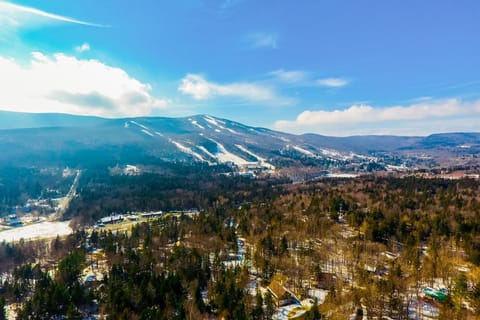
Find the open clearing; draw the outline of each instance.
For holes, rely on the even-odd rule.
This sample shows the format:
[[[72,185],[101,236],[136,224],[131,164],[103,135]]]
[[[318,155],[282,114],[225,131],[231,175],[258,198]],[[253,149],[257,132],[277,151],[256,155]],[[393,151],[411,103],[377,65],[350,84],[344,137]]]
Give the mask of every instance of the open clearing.
[[[47,221],[20,227],[10,229],[0,232],[0,242],[6,241],[7,242],[13,242],[18,241],[22,239],[26,240],[46,238],[53,238],[57,236],[57,235],[62,236],[70,234],[74,231],[69,226],[70,221],[56,222],[50,222]]]

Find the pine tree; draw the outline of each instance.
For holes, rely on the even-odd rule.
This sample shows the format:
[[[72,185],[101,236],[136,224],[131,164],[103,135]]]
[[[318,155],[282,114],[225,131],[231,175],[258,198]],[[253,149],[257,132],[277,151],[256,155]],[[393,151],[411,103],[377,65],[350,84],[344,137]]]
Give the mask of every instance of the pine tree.
[[[266,320],[270,320],[272,319],[275,312],[275,304],[272,295],[269,293],[268,292],[265,298],[265,303],[266,307],[265,314],[265,318]]]
[[[313,305],[311,308],[306,314],[304,319],[307,320],[319,320],[323,319],[323,318],[319,311],[318,306],[318,302],[316,298]]]
[[[263,299],[262,295],[260,291],[257,286],[256,297],[256,301],[255,306],[252,311],[252,319],[255,320],[260,320],[264,318]]]
[[[82,318],[81,314],[80,313],[77,309],[73,304],[70,304],[67,311],[66,318],[68,320],[81,320]]]
[[[0,297],[0,320],[5,320],[7,319],[5,307],[6,302],[4,297]]]

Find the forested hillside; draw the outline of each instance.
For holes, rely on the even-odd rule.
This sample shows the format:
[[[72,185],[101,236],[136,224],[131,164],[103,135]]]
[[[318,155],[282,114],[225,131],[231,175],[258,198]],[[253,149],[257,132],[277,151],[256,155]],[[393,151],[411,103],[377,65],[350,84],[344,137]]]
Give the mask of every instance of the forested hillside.
[[[480,188],[478,181],[467,179],[457,181],[411,177],[395,178],[328,179],[304,184],[287,184],[276,181],[237,179],[219,176],[207,183],[212,177],[209,172],[202,180],[178,180],[173,176],[84,176],[81,194],[69,213],[74,216],[92,208],[84,222],[129,204],[125,209],[147,210],[165,206],[166,210],[183,207],[203,206],[199,215],[167,214],[150,221],[82,231],[63,239],[58,238],[51,243],[35,242],[0,245],[1,271],[12,274],[5,278],[0,290],[8,303],[18,303],[18,319],[49,319],[57,315],[66,315],[71,319],[95,313],[108,319],[271,319],[278,308],[269,288],[279,282],[300,300],[315,296],[314,292],[324,290],[326,298],[317,302],[303,315],[304,319],[344,319],[352,314],[367,312],[369,316],[388,316],[394,319],[407,319],[412,312],[421,312],[419,305],[427,303],[439,319],[475,319],[480,312],[480,245],[479,232]],[[426,287],[444,287],[446,300],[428,300],[424,293]],[[85,280],[88,273],[97,275],[94,281]]]

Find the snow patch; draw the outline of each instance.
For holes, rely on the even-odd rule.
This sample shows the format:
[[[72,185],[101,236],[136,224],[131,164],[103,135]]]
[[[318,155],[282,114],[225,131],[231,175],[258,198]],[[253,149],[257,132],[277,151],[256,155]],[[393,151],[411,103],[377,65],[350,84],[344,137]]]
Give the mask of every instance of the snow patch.
[[[153,137],[154,135],[154,134],[147,130],[145,129],[140,130],[147,135]]]
[[[238,144],[234,145],[242,151],[250,155],[255,158],[259,161],[265,161],[265,158],[263,158],[255,154],[243,146]]]
[[[310,157],[316,157],[316,155],[314,153],[299,146],[295,146],[297,145],[293,146],[292,147],[292,148],[301,153],[306,155]]]
[[[214,159],[216,159],[216,156],[210,152],[203,146],[197,146],[197,148],[201,150],[203,152],[210,157]]]
[[[0,242],[13,242],[18,241],[22,239],[28,240],[32,239],[53,238],[57,236],[62,236],[70,234],[74,231],[69,227],[70,221],[58,222],[49,222],[45,222],[37,223],[22,227],[18,227],[4,231],[0,232]]]
[[[132,121],[129,122],[131,123],[138,126],[139,127],[140,127],[146,130],[150,130],[149,128],[137,122],[132,120]]]
[[[266,159],[252,152],[243,146],[238,144],[234,145],[242,151],[250,155],[258,160],[262,166],[266,167],[273,170],[275,167],[266,161]]]
[[[226,127],[223,129],[225,129],[231,133],[234,134],[239,134],[239,133],[232,129]]]
[[[183,145],[182,144],[171,139],[168,140],[173,144],[181,151],[185,153],[189,154],[193,156],[199,160],[203,162],[208,162],[199,154],[194,151],[190,148]]]
[[[204,127],[199,124],[198,123],[196,120],[193,120],[189,119],[191,120],[191,124],[203,130],[206,128]]]
[[[221,162],[232,162],[237,165],[247,165],[249,162],[242,158],[226,150],[226,149],[223,145],[216,141],[212,139],[208,139],[211,141],[217,144],[218,151],[215,155],[216,158]]]
[[[355,158],[364,159],[362,160],[367,160],[375,162],[378,162],[378,158],[377,157],[362,155],[352,152],[350,152],[349,158],[351,159]]]
[[[220,126],[220,124],[218,123],[225,124],[225,122],[214,118],[210,116],[206,115],[205,117],[204,115],[204,120],[215,126]]]
[[[139,127],[143,133],[149,136],[154,137],[154,134],[150,131],[154,131],[152,130],[146,126],[141,124],[137,122],[132,120],[130,123],[135,125]],[[125,123],[125,128],[128,128],[128,123],[129,122]]]
[[[331,158],[335,158],[346,159],[346,157],[339,153],[339,152],[331,150],[325,149],[320,149],[321,153],[326,156]]]
[[[326,176],[326,177],[331,178],[347,178],[345,179],[355,178],[359,176],[358,174],[340,173],[328,173]]]
[[[204,120],[213,125],[217,127],[218,129],[215,129],[216,132],[220,132],[220,129],[225,130],[230,131],[228,132],[235,134],[239,134],[235,130],[228,128],[222,125],[226,125],[226,122],[215,119],[209,116],[204,116]]]

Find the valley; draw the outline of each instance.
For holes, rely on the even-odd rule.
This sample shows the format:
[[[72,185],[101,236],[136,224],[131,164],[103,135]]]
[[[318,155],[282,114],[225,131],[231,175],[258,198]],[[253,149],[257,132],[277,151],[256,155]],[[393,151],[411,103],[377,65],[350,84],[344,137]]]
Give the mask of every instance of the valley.
[[[71,186],[76,186],[77,192],[64,212],[65,222],[57,222],[55,236],[44,239],[4,239],[0,247],[0,270],[6,280],[0,288],[7,300],[9,308],[20,320],[43,314],[76,314],[85,319],[102,318],[141,317],[147,314],[182,319],[224,318],[231,319],[308,319],[312,317],[331,319],[361,319],[368,316],[396,319],[442,319],[446,317],[473,319],[477,311],[476,288],[480,271],[476,236],[478,201],[478,178],[457,173],[452,176],[435,176],[435,172],[408,174],[398,177],[373,174],[354,177],[327,177],[308,182],[296,182],[269,177],[226,176],[213,166],[167,163],[147,172],[135,170],[112,174],[108,168],[94,171],[89,169],[73,175],[65,194],[73,194]],[[148,292],[148,286],[166,285],[164,291]],[[59,225],[73,227],[73,233],[58,230]],[[176,292],[166,284],[175,282],[181,290]],[[64,299],[54,295],[52,290],[63,290]],[[435,298],[440,288],[447,298]],[[32,298],[26,297],[22,290],[32,290]],[[138,301],[133,292],[141,292],[142,298]],[[167,304],[159,303],[170,296]]]
[[[0,207],[9,230],[0,232],[0,272],[3,280],[0,290],[10,314],[17,319],[47,318],[112,319],[292,319],[475,319],[480,312],[478,294],[480,267],[478,237],[479,184],[475,134],[457,134],[422,138],[384,137],[331,138],[318,136],[296,136],[247,126],[208,115],[176,119],[163,118],[111,120],[83,126],[0,130],[0,144],[5,145],[4,161],[15,158],[16,166],[4,162],[0,171]],[[34,146],[31,135],[38,137]]]

